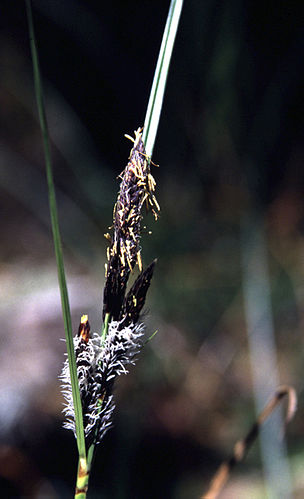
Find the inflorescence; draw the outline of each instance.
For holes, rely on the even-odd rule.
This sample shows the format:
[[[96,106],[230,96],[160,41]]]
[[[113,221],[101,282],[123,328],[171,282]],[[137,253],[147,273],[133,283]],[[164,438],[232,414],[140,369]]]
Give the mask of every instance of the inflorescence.
[[[159,206],[154,195],[155,181],[150,172],[150,162],[146,155],[142,137],[142,130],[138,129],[135,133],[135,139],[128,136],[134,143],[127,166],[120,175],[121,181],[120,188],[113,215],[113,235],[105,234],[110,243],[107,253],[106,278],[104,290],[103,309],[104,330],[103,335],[91,334],[87,315],[82,315],[78,333],[73,339],[80,394],[82,405],[84,430],[87,449],[93,443],[98,443],[112,424],[112,414],[115,407],[113,399],[113,386],[116,378],[122,374],[126,374],[128,365],[135,363],[136,356],[140,352],[145,325],[140,322],[140,317],[153,274],[155,260],[143,271],[142,265],[140,241],[141,233],[142,209],[144,205],[151,210],[156,220],[158,216]],[[68,360],[66,359],[61,376],[63,394],[66,401],[64,412],[67,419],[63,427],[73,430],[76,436],[74,410]],[[137,263],[140,273],[131,288],[126,292],[129,277]]]

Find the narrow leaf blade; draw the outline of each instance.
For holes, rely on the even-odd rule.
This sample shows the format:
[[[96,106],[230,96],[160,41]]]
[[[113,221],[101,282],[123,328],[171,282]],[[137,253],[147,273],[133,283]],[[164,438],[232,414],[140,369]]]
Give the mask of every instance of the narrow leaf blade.
[[[70,371],[73,399],[75,414],[75,421],[78,449],[80,457],[86,459],[85,441],[83,423],[82,408],[79,390],[73,340],[70,307],[66,282],[61,241],[59,226],[52,168],[49,138],[44,102],[37,47],[33,23],[32,9],[30,0],[26,0],[26,6],[28,21],[33,68],[35,88],[39,117],[43,140],[45,158],[49,200],[52,230],[54,243],[60,292],[65,333]]]

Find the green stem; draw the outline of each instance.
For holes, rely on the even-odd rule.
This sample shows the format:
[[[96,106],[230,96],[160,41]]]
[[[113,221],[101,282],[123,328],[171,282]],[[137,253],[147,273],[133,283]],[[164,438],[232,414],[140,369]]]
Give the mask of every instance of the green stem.
[[[69,301],[64,268],[62,248],[59,226],[55,193],[50,148],[48,128],[45,109],[37,48],[33,22],[32,9],[30,0],[25,0],[28,20],[33,68],[35,88],[40,123],[43,140],[47,179],[50,211],[52,229],[55,251],[59,284],[61,297],[62,310],[66,340],[71,380],[72,391],[75,414],[75,425],[76,429],[78,450],[80,458],[86,459],[86,454],[81,401],[80,397],[74,349]]]
[[[176,34],[178,27],[181,12],[183,3],[183,0],[171,0],[169,11],[163,36],[160,50],[151,90],[144,124],[143,135],[143,141],[145,145],[146,153],[149,157],[152,157],[153,150],[159,122],[168,73]]]

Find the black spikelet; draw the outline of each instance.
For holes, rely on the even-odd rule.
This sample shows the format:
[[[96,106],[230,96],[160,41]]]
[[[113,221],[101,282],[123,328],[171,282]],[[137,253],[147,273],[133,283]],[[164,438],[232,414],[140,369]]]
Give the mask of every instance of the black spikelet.
[[[127,326],[132,323],[136,324],[139,319],[139,317],[145,303],[147,292],[149,288],[153,274],[156,261],[155,259],[137,278],[125,298],[122,309],[120,317],[120,323],[122,327]]]

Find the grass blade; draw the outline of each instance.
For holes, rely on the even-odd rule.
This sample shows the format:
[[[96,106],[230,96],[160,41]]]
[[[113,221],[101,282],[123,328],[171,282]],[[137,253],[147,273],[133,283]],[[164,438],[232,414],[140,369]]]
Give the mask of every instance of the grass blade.
[[[86,461],[86,455],[81,401],[79,391],[74,350],[70,310],[68,294],[66,283],[61,242],[54,185],[50,149],[48,129],[44,103],[37,48],[34,30],[31,2],[30,0],[26,0],[26,6],[30,39],[36,97],[43,140],[46,167],[50,212],[58,275],[61,298],[62,310],[66,340],[69,363],[75,414],[77,441],[79,456]]]
[[[172,52],[178,27],[181,12],[183,3],[183,0],[171,0],[169,11],[164,32],[154,77],[149,99],[144,125],[143,134],[143,141],[145,145],[147,155],[151,158],[153,151],[154,145],[158,127],[163,100]]]

